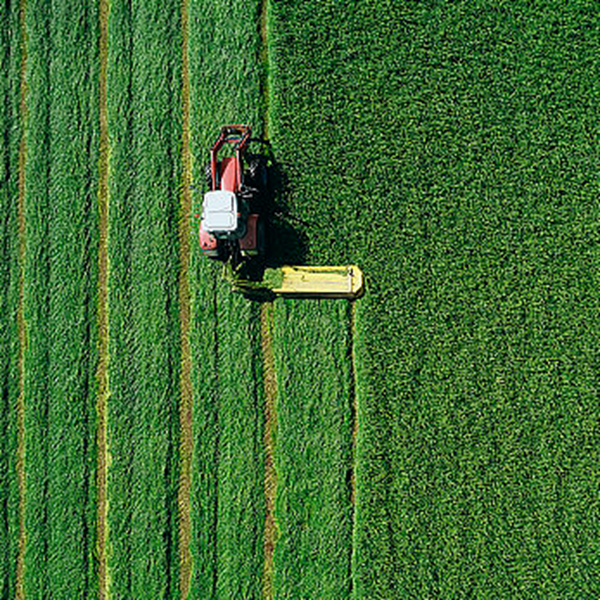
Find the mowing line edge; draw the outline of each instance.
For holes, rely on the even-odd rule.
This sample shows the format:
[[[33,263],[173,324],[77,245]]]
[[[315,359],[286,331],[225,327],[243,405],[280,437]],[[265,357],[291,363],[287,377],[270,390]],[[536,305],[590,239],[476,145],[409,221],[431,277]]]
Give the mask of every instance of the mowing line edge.
[[[351,302],[349,310],[349,331],[348,350],[350,370],[350,376],[349,389],[352,431],[351,448],[350,483],[351,523],[351,542],[349,572],[350,598],[354,598],[355,594],[354,575],[354,566],[356,558],[356,545],[355,541],[356,533],[356,471],[357,442],[359,429],[358,414],[358,396],[357,392],[355,339],[356,333],[356,309],[355,302]]]
[[[109,598],[107,556],[107,479],[108,457],[107,428],[107,409],[109,392],[108,370],[109,348],[108,281],[109,274],[108,253],[109,168],[110,154],[107,109],[108,22],[110,9],[109,0],[99,0],[99,124],[100,128],[98,204],[99,217],[98,278],[98,344],[99,352],[97,374],[98,395],[97,400],[97,528],[98,586],[100,600]]]
[[[265,400],[265,428],[264,432],[265,466],[264,482],[265,498],[264,560],[263,579],[263,597],[267,600],[274,599],[273,578],[273,556],[277,535],[277,524],[275,518],[275,502],[277,482],[274,461],[274,436],[277,421],[276,408],[277,387],[272,340],[273,314],[273,302],[261,303],[260,314],[261,346],[263,365],[263,373]]]
[[[26,26],[27,0],[20,0],[19,11],[21,63],[20,78],[20,101],[19,108],[21,125],[19,151],[18,202],[19,294],[17,314],[17,322],[19,342],[18,372],[19,380],[19,390],[17,404],[17,461],[16,465],[18,481],[19,500],[18,505],[18,521],[19,535],[16,574],[16,585],[15,596],[17,600],[25,599],[24,586],[25,564],[24,560],[27,538],[25,527],[26,488],[25,473],[25,410],[24,361],[27,342],[27,334],[24,310],[24,293],[25,279],[24,264],[26,248],[25,197],[25,172],[27,156],[26,122],[27,116],[27,62],[28,58],[27,49],[28,44]]]
[[[189,32],[188,7],[188,0],[181,1],[182,54],[182,189],[180,211],[179,234],[180,254],[179,293],[181,350],[180,397],[180,478],[178,490],[180,570],[179,583],[181,598],[185,599],[189,596],[191,581],[192,559],[190,547],[191,543],[191,508],[190,504],[191,482],[191,465],[193,446],[193,413],[192,409],[193,397],[191,373],[190,322],[191,314],[189,280],[190,253],[189,226],[191,211],[191,197],[190,188],[192,177],[190,142],[190,95],[188,37]]]
[[[274,437],[277,420],[276,408],[277,386],[272,337],[274,302],[263,302],[260,307],[260,329],[264,392],[265,401],[264,416],[265,427],[264,432],[265,468],[264,477],[265,515],[263,546],[264,550],[264,560],[262,588],[264,600],[274,600],[274,589],[273,585],[274,575],[273,555],[277,537],[277,525],[275,517],[275,505],[277,482],[274,460]],[[260,84],[263,134],[264,140],[269,138],[269,96],[270,90],[269,81],[268,22],[269,0],[261,0],[259,8],[259,34],[260,38],[259,61],[261,68]]]

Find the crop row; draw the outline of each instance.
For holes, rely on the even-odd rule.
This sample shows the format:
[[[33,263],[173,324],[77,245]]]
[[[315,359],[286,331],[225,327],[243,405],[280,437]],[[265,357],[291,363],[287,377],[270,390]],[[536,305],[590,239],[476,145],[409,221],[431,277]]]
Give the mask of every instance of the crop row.
[[[19,534],[18,520],[17,431],[17,411],[19,388],[18,364],[19,356],[18,312],[19,292],[19,242],[18,237],[19,177],[19,145],[21,137],[21,121],[19,108],[21,60],[20,39],[21,33],[18,2],[9,2],[0,16],[0,62],[3,66],[0,76],[0,132],[1,139],[0,148],[0,499],[0,554],[3,558],[0,568],[0,596],[13,597],[15,592],[17,555]]]
[[[180,352],[178,286],[179,256],[177,235],[180,203],[182,118],[181,113],[181,10],[179,2],[141,2],[111,1],[108,35],[107,104],[110,147],[109,208],[109,272],[108,291],[109,337],[108,464],[108,564],[110,593],[116,597],[178,597],[179,567],[177,487],[179,476],[179,396]]]
[[[93,594],[96,588],[95,543],[96,492],[95,487],[95,391],[96,347],[97,219],[96,215],[98,92],[97,10],[94,2],[52,4],[32,0],[27,9],[27,158],[25,176],[25,248],[23,305],[27,339],[24,357],[25,457],[26,488],[25,523],[27,538],[24,566],[25,593],[32,596],[75,597]]]
[[[598,361],[597,222],[598,180],[590,176],[599,161],[592,134],[598,115],[597,17],[588,5],[566,6],[547,0],[534,8],[524,2],[501,6],[485,1],[457,6],[393,5],[376,1],[355,6],[347,3],[282,2],[273,6],[271,134],[288,169],[288,209],[305,221],[303,232],[310,241],[309,257],[320,262],[358,262],[367,274],[367,296],[356,304],[356,338],[358,413],[354,589],[357,598],[543,595],[550,597],[589,595],[599,581],[591,574],[598,547],[592,488],[598,472],[597,416],[593,373]]]
[[[260,598],[263,566],[264,492],[263,422],[264,418],[260,344],[259,307],[232,293],[222,278],[221,267],[201,257],[197,237],[197,221],[192,226],[192,247],[190,285],[192,304],[191,340],[193,361],[194,447],[191,500],[193,574],[192,597],[231,597]],[[260,97],[259,35],[256,27],[260,3],[235,0],[224,3],[203,0],[189,4],[189,40],[191,141],[195,187],[193,212],[199,212],[209,147],[223,124],[245,122],[253,124],[258,134],[261,128],[260,108],[256,100]]]

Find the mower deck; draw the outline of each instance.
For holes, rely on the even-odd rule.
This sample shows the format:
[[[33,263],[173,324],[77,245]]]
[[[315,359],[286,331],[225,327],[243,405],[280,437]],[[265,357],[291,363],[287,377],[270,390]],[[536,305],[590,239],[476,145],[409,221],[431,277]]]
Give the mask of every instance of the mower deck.
[[[265,292],[277,296],[307,298],[335,298],[352,300],[361,296],[364,290],[364,283],[362,271],[356,266],[286,266],[275,269],[267,269],[261,282],[252,282],[239,279],[233,282],[234,290],[249,294]]]

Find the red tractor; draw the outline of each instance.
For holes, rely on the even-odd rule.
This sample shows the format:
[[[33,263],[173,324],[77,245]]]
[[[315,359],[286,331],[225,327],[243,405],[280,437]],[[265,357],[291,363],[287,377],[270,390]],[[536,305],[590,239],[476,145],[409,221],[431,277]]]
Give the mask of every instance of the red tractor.
[[[210,162],[206,168],[206,181],[208,189],[204,196],[199,232],[201,250],[207,256],[213,259],[238,262],[243,258],[262,256],[265,252],[265,228],[260,213],[259,205],[265,194],[267,185],[267,157],[262,154],[250,154],[249,147],[252,142],[262,142],[251,137],[251,127],[244,125],[230,125],[222,127],[219,135],[210,151]]]

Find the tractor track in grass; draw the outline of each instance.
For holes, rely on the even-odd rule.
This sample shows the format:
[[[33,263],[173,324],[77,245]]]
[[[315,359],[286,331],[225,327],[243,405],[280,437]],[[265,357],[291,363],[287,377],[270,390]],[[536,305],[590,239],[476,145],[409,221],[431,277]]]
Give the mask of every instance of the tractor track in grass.
[[[356,546],[354,542],[356,530],[356,461],[358,432],[359,428],[358,417],[358,407],[356,373],[356,360],[355,345],[356,323],[356,303],[352,301],[349,308],[349,321],[348,358],[350,371],[349,384],[349,389],[352,431],[351,450],[351,463],[349,468],[351,516],[351,552],[349,568],[350,597],[354,597],[354,574],[355,550]]]
[[[107,598],[107,558],[106,554],[107,534],[107,469],[108,465],[107,430],[107,407],[109,392],[108,370],[109,350],[108,281],[109,272],[108,255],[109,153],[110,153],[107,110],[107,77],[109,0],[99,0],[99,56],[100,60],[99,79],[99,116],[100,134],[98,208],[99,212],[98,283],[98,341],[99,351],[97,375],[98,395],[97,404],[97,534],[98,578],[98,591],[100,600]]]
[[[265,458],[265,476],[264,480],[265,498],[264,560],[263,583],[263,597],[269,600],[273,598],[273,555],[277,532],[275,516],[276,476],[274,461],[274,434],[276,426],[276,405],[277,387],[272,340],[273,312],[273,302],[266,302],[261,305],[260,311],[261,331],[261,345],[263,364],[263,373],[265,400],[265,425],[264,436]]]
[[[265,404],[265,427],[264,432],[265,466],[264,482],[265,502],[264,551],[263,588],[263,597],[267,600],[274,598],[273,579],[273,557],[277,534],[277,526],[275,518],[275,504],[277,481],[274,460],[274,435],[277,421],[276,406],[277,386],[274,359],[272,334],[273,320],[273,302],[263,302],[260,308],[260,328]],[[267,17],[268,13],[268,0],[262,0],[260,6],[259,30],[260,36],[260,47],[259,58],[261,66],[261,89],[263,138],[269,140],[269,66]]]
[[[19,292],[17,319],[18,323],[19,351],[18,363],[19,385],[17,408],[17,470],[19,499],[18,504],[18,523],[19,535],[16,571],[16,600],[24,600],[24,561],[26,544],[25,517],[26,488],[25,473],[25,426],[24,360],[27,340],[24,310],[24,265],[26,245],[25,240],[26,231],[25,214],[25,171],[27,155],[26,125],[27,111],[27,44],[26,21],[27,0],[21,0],[19,12],[21,56],[20,89],[20,107],[21,137],[19,147],[18,208]]]
[[[180,437],[181,471],[178,492],[180,571],[179,585],[182,600],[188,598],[190,589],[192,560],[190,548],[191,532],[190,503],[191,477],[191,464],[193,445],[193,419],[192,410],[193,394],[191,376],[190,319],[190,300],[189,277],[190,254],[189,225],[192,204],[190,186],[192,180],[190,142],[190,96],[188,38],[188,0],[182,0],[181,7],[182,49],[182,180],[181,208],[179,226],[180,258],[179,289],[181,351],[181,362],[180,385],[181,390],[180,413]]]

